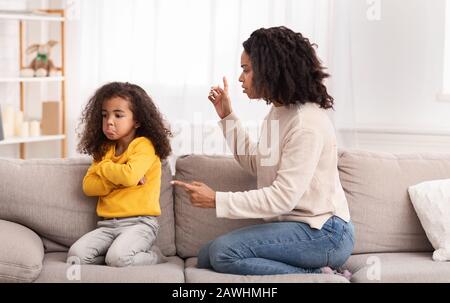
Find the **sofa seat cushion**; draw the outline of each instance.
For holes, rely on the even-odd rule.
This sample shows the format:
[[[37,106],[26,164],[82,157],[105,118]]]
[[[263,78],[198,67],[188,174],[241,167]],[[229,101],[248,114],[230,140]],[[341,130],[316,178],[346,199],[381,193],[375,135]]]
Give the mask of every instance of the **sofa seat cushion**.
[[[351,282],[376,283],[450,283],[450,262],[437,262],[432,260],[432,253],[381,253],[379,254],[365,254],[353,255],[349,258],[344,267],[350,270],[353,274]]]
[[[133,266],[121,268],[110,267],[105,265],[82,265],[77,268],[72,265],[66,263],[67,254],[62,252],[46,253],[41,274],[35,282],[40,283],[96,283],[104,282],[111,283],[123,283],[127,282],[138,283],[184,283],[184,262],[181,258],[174,256],[167,258],[168,262],[160,264],[148,266]]]
[[[342,276],[325,274],[297,274],[275,275],[262,275],[258,276],[254,275],[238,275],[218,273],[212,270],[196,268],[197,262],[197,257],[186,259],[185,266],[185,273],[186,283],[348,283],[349,281]]]
[[[42,241],[35,232],[24,226],[8,221],[0,220],[0,282],[31,282],[35,280],[41,272],[44,255],[44,249]]]

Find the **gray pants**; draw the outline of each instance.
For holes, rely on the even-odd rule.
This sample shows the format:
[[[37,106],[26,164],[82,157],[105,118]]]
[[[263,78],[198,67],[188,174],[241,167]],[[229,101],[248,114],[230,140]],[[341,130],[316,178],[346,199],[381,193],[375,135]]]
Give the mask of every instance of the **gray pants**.
[[[121,267],[135,265],[150,265],[164,262],[164,258],[157,246],[153,245],[158,234],[159,226],[156,218],[151,216],[133,217],[102,220],[97,223],[97,228],[83,236],[73,244],[68,253],[68,259],[78,258],[81,264],[105,264],[116,267]]]

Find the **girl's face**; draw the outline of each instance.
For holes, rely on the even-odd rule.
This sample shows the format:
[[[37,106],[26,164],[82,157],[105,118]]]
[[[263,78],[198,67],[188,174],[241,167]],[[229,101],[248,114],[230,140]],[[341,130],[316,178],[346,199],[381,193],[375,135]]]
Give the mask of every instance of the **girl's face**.
[[[130,102],[124,98],[118,97],[114,97],[103,102],[102,107],[102,128],[103,132],[108,139],[114,141],[119,140],[125,138],[129,138],[133,139],[135,134],[136,129],[140,125],[134,120],[133,113],[130,109]]]
[[[253,71],[249,55],[244,51],[243,50],[241,57],[241,66],[243,70],[239,78],[239,81],[243,83],[242,84],[243,92],[251,99],[257,99],[259,98],[256,94],[254,90],[252,81],[253,79]]]

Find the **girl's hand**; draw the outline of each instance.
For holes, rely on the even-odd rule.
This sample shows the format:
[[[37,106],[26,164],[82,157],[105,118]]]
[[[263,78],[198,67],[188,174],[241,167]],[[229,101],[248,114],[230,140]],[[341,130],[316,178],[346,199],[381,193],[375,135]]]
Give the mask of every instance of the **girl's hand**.
[[[171,181],[171,184],[175,185],[182,186],[185,190],[190,196],[191,203],[196,207],[207,208],[215,208],[215,192],[209,187],[205,184],[200,182],[192,182],[191,184],[180,181]]]
[[[228,84],[226,78],[227,77],[223,77],[224,88],[223,89],[219,86],[215,86],[211,88],[208,98],[213,104],[219,117],[222,119],[229,115],[232,111],[231,106],[231,101],[229,97],[228,90]]]
[[[138,185],[144,185],[146,181],[146,177],[144,176],[138,183]]]

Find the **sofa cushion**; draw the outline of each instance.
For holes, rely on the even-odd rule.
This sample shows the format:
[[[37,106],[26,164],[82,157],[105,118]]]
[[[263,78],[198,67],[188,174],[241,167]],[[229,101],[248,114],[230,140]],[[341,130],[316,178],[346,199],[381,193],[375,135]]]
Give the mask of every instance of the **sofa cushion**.
[[[114,283],[184,283],[184,261],[180,258],[176,256],[168,257],[168,262],[149,266],[133,266],[120,268],[103,265],[73,265],[66,263],[67,253],[47,253],[45,255],[43,268],[40,277],[34,282],[39,283],[91,283],[99,282]]]
[[[433,246],[435,250],[433,254],[433,260],[438,261],[446,261],[450,260],[450,179],[444,180],[436,180],[424,182],[410,187],[408,189],[409,195],[420,221],[430,242]]]
[[[433,262],[431,253],[412,253],[389,253],[352,255],[343,266],[350,270],[353,274],[351,282],[376,283],[450,283],[450,262]]]
[[[321,274],[294,274],[272,275],[238,275],[218,273],[212,270],[196,268],[197,258],[190,258],[186,260],[185,267],[186,265],[185,273],[186,283],[350,283],[347,279],[339,275]]]
[[[175,202],[176,240],[177,254],[183,258],[197,256],[198,252],[202,245],[208,241],[233,230],[248,225],[262,223],[263,221],[254,219],[236,220],[217,218],[215,209],[205,209],[192,206],[188,196],[183,188],[177,186],[174,188]],[[256,178],[245,172],[231,156],[186,155],[178,158],[176,162],[176,170],[175,179],[187,182],[196,181],[203,182],[216,191],[244,191],[256,188]]]
[[[44,253],[44,249],[42,241],[36,233],[24,226],[8,221],[0,220],[0,282],[31,282],[35,280],[41,272]]]
[[[48,250],[56,249],[61,250],[61,245],[68,247],[83,235],[96,227],[97,218],[96,213],[96,206],[97,198],[85,196],[82,190],[82,180],[92,160],[85,158],[74,158],[72,159],[39,159],[31,160],[9,159],[0,159],[0,212],[0,218],[22,224],[37,232],[41,237],[45,238]],[[161,186],[161,202],[162,214],[159,218],[161,227],[157,243],[165,255],[175,255],[173,204],[172,188],[170,181],[172,177],[168,163],[164,162]]]
[[[161,227],[156,241],[156,245],[160,247],[162,252],[167,256],[173,256],[176,254],[175,241],[175,227],[174,208],[173,191],[171,183],[173,177],[172,172],[170,168],[169,162],[163,160],[162,165],[162,172],[161,181],[160,196],[161,214],[158,218],[158,221]]]
[[[355,244],[354,253],[393,252],[432,252],[432,247],[428,240],[416,214],[408,195],[408,187],[427,180],[450,178],[450,154],[417,153],[413,154],[396,154],[377,152],[353,151],[340,151],[338,166],[341,182],[346,194],[349,205],[352,220],[355,227]]]

